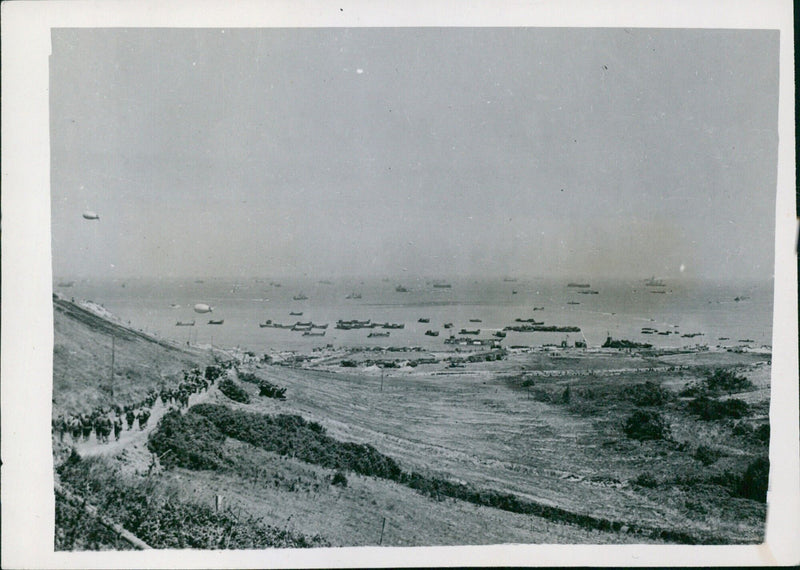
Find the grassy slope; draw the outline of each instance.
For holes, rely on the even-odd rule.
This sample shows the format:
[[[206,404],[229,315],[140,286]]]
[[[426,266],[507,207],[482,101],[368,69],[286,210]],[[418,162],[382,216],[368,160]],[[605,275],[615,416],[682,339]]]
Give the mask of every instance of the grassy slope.
[[[385,379],[383,392],[379,392],[380,376],[373,376],[271,367],[261,371],[271,380],[289,387],[287,403],[258,400],[248,408],[270,412],[291,411],[323,423],[337,439],[367,442],[411,468],[432,470],[485,487],[492,487],[545,503],[549,502],[574,511],[644,525],[712,533],[732,541],[759,541],[763,533],[764,506],[755,502],[729,497],[721,488],[686,488],[670,484],[648,490],[626,483],[644,472],[651,472],[662,482],[680,475],[702,475],[710,470],[691,456],[692,448],[700,443],[720,447],[725,453],[721,466],[741,471],[761,450],[732,439],[725,429],[694,420],[674,409],[666,412],[677,433],[689,444],[685,452],[660,443],[627,441],[619,427],[633,407],[630,403],[599,402],[587,414],[571,407],[539,402],[497,378],[497,371],[438,376],[431,374],[394,375]],[[593,378],[568,376],[536,380],[546,384],[584,386],[594,383],[608,386],[652,380],[684,383],[696,376],[692,373],[641,373]],[[607,368],[629,368],[630,362],[620,357]],[[517,364],[506,362],[501,365],[507,374]]]
[[[105,406],[115,403],[122,405],[138,402],[150,390],[157,387],[164,381],[168,384],[177,379],[181,370],[210,363],[212,359],[208,352],[181,348],[103,318],[75,304],[54,298],[53,413],[88,411],[97,406]],[[112,335],[115,339],[114,398],[111,397],[111,369]]]

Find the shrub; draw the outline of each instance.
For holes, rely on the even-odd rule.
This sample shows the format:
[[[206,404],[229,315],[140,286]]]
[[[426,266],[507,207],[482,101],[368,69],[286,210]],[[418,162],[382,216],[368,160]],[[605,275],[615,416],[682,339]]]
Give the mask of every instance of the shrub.
[[[736,489],[736,494],[742,497],[762,502],[766,502],[769,474],[769,459],[766,457],[760,457],[749,464],[741,478]]]
[[[342,360],[340,364],[343,367],[353,367],[353,368],[357,367],[357,363],[355,361],[351,360]]]
[[[712,373],[708,373],[705,382],[708,389],[713,392],[725,392],[729,394],[749,389],[753,387],[752,382],[743,376],[737,374],[733,371],[722,369],[715,369]]]
[[[224,464],[222,449],[225,437],[212,422],[201,416],[194,414],[182,414],[177,411],[171,411],[164,415],[149,437],[148,448],[160,457],[161,463],[166,467],[177,466],[193,469],[217,469]]]
[[[243,382],[246,382],[254,384],[259,384],[261,380],[258,376],[251,372],[238,372],[238,379]]]
[[[755,438],[760,442],[765,443],[769,443],[770,437],[770,424],[763,424],[756,429],[754,433]]]
[[[658,482],[656,478],[651,474],[646,472],[639,475],[634,481],[635,484],[646,488],[653,488],[657,486]]]
[[[688,403],[688,410],[702,419],[706,421],[718,420],[726,418],[740,418],[749,414],[749,407],[744,401],[737,399],[718,400],[704,396],[696,398]]]
[[[697,447],[697,448],[693,456],[696,459],[701,462],[705,465],[710,465],[717,461],[721,455],[720,452],[708,446],[701,445]]]
[[[347,487],[347,479],[345,474],[341,471],[337,471],[334,475],[332,479],[331,484],[336,486]]]
[[[628,438],[640,440],[640,441],[665,439],[669,436],[670,430],[668,425],[660,414],[653,411],[637,410],[626,420],[623,429]]]
[[[232,400],[245,404],[250,402],[249,394],[240,386],[235,382],[229,378],[226,378],[219,382],[219,390],[226,396]]]
[[[637,384],[629,387],[624,390],[624,395],[637,406],[656,406],[664,404],[670,399],[671,393],[654,382],[646,381],[645,383]]]

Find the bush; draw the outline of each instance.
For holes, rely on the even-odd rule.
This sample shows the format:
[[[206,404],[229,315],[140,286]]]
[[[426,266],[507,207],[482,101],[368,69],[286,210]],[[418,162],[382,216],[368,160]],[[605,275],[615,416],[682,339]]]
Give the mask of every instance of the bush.
[[[656,478],[651,474],[646,472],[639,475],[634,481],[635,484],[646,488],[653,488],[657,486],[658,482]]]
[[[640,440],[640,441],[665,439],[669,436],[670,430],[668,425],[659,413],[652,411],[637,410],[626,420],[623,429],[628,438]]]
[[[764,443],[769,443],[770,437],[770,424],[763,424],[756,429],[754,433],[755,437],[759,442]]]
[[[212,422],[201,416],[193,414],[182,415],[179,411],[171,411],[164,415],[159,422],[155,430],[149,436],[148,449],[160,457],[160,462],[166,467],[177,466],[193,469],[217,469],[224,464],[222,449],[225,437]]]
[[[661,405],[669,401],[671,395],[670,392],[654,382],[648,381],[647,382],[631,386],[625,389],[624,393],[627,399],[631,400],[636,406],[656,406]]]
[[[347,487],[347,479],[345,474],[341,471],[337,471],[334,475],[332,479],[331,484],[336,486]]]
[[[696,398],[688,403],[688,410],[702,419],[706,421],[718,420],[726,418],[740,418],[749,414],[749,407],[744,401],[737,399],[718,400],[704,396]]]
[[[696,459],[701,462],[705,465],[710,465],[717,461],[721,455],[719,451],[716,450],[704,445],[697,446],[697,448],[693,456]]]
[[[750,463],[741,478],[736,489],[736,494],[742,497],[762,502],[766,502],[770,466],[768,457],[761,457]]]
[[[714,392],[724,392],[730,394],[752,388],[753,386],[752,382],[743,376],[738,375],[733,371],[722,369],[715,369],[712,373],[708,373],[706,378],[705,383],[709,391]]]
[[[219,382],[219,388],[222,393],[229,398],[234,401],[246,404],[250,402],[250,396],[244,389],[235,382],[229,378],[226,378]]]

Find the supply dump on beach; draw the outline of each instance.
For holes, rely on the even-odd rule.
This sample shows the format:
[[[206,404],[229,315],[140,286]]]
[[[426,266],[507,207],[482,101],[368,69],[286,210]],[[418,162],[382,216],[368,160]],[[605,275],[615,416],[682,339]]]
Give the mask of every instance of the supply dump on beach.
[[[304,284],[308,299],[296,301],[288,279],[282,290],[255,279],[232,288],[227,281],[207,278],[200,283],[183,282],[148,299],[149,286],[130,278],[123,287],[79,281],[54,297],[55,322],[53,436],[57,479],[56,544],[59,549],[132,548],[223,548],[524,543],[631,543],[736,544],[761,542],[764,533],[770,366],[769,331],[759,319],[759,287],[749,287],[752,306],[739,302],[740,324],[713,318],[715,308],[733,298],[727,289],[673,290],[673,296],[646,296],[651,309],[635,317],[613,303],[614,290],[639,288],[639,283],[591,285],[599,290],[595,312],[575,313],[565,306],[578,287],[519,279],[512,304],[507,282],[483,288],[481,303],[470,297],[474,282],[434,288],[421,282],[398,303],[392,282],[358,283],[362,298],[352,298],[353,283]],[[212,305],[219,326],[199,320],[189,333],[173,324],[189,318],[198,299]],[[627,337],[601,329],[616,320]],[[185,517],[182,530],[167,523],[173,516]],[[670,330],[655,343],[648,332]],[[722,336],[749,342],[717,341]]]

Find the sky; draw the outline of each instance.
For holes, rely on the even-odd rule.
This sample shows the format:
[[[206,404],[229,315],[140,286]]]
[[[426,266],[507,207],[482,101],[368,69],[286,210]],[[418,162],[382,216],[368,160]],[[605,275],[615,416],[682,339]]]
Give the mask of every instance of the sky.
[[[772,277],[777,169],[778,31],[734,30],[496,28],[321,28],[313,29],[54,29],[50,62],[52,250],[56,277],[338,276],[480,276],[768,278]],[[85,210],[97,211],[99,221],[84,220]]]

